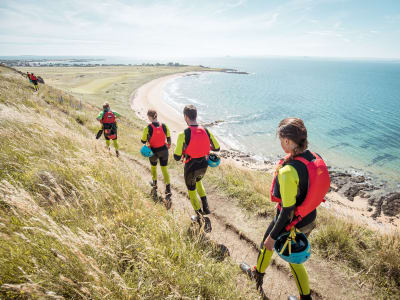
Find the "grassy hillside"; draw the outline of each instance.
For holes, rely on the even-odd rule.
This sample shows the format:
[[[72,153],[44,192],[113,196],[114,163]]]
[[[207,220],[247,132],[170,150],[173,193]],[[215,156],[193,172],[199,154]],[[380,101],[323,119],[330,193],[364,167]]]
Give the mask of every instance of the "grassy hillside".
[[[177,219],[161,207],[153,205],[147,195],[148,190],[135,167],[108,154],[103,147],[103,142],[96,142],[93,137],[98,128],[98,123],[93,121],[101,104],[107,100],[125,116],[119,124],[120,143],[124,153],[139,159],[140,135],[144,124],[130,111],[129,96],[133,90],[148,80],[174,72],[170,69],[143,69],[131,70],[128,77],[121,76],[129,69],[109,69],[39,68],[45,80],[69,93],[43,86],[36,96],[26,81],[4,71],[0,85],[0,156],[0,189],[5,198],[0,200],[0,265],[8,266],[0,274],[1,293],[21,298],[25,295],[61,295],[67,298],[101,297],[144,299],[198,297],[209,299],[238,298],[254,299],[254,291],[248,289],[246,281],[237,279],[237,267],[227,262],[219,263],[213,257],[214,249],[186,235],[187,222]],[[327,265],[334,279],[337,273],[345,273],[346,281],[355,282],[360,289],[367,290],[372,299],[395,299],[400,293],[400,233],[384,235],[367,229],[347,219],[333,215],[328,209],[320,208],[317,226],[311,236],[313,255],[310,261],[317,263],[317,267],[309,265],[311,279],[319,280],[318,266]],[[270,176],[262,172],[239,169],[231,165],[225,164],[206,175],[207,190],[228,198],[257,224],[256,236],[261,238],[268,219],[273,215],[274,209],[267,196]],[[95,88],[91,81],[104,83],[101,78],[109,78],[113,83]],[[172,161],[170,169],[180,170],[181,166]]]
[[[183,223],[160,206],[152,204],[147,195],[148,189],[135,168],[111,155],[94,137],[99,125],[94,121],[98,109],[81,103],[65,93],[47,86],[42,86],[38,94],[34,93],[27,80],[1,67],[0,83],[0,299],[60,299],[64,298],[113,299],[239,299],[256,298],[256,294],[243,283],[239,283],[237,267],[228,262],[220,262],[213,257],[214,249],[187,234],[188,222]],[[124,119],[119,123],[134,134],[138,129],[131,121]]]

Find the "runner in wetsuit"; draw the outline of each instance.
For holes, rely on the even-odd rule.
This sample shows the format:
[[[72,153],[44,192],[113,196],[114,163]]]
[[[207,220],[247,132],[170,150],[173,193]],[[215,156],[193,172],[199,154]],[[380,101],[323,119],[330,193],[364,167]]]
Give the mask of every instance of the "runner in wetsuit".
[[[31,73],[31,74],[30,78],[34,86],[35,91],[38,91],[39,87],[38,86],[38,80],[36,76],[35,77],[34,73]]]
[[[189,127],[179,134],[176,147],[174,154],[174,159],[179,161],[183,155],[185,160],[184,173],[184,177],[191,203],[197,215],[197,216],[209,214],[210,212],[208,205],[206,193],[202,180],[207,170],[208,164],[208,157],[210,150],[219,151],[220,147],[218,142],[209,130],[198,125],[197,120],[197,110],[195,106],[191,105],[187,105],[183,112],[185,121]],[[199,194],[202,204],[202,210],[197,194]]]
[[[120,114],[114,111],[111,111],[108,103],[104,103],[103,108],[103,109],[99,114],[97,118],[97,119],[102,125],[104,136],[106,141],[106,145],[109,150],[110,150],[110,140],[113,140],[113,143],[116,153],[117,158],[119,155],[119,147],[117,137],[117,129],[116,118],[121,116],[120,115]]]
[[[280,201],[274,218],[268,226],[261,244],[261,250],[258,257],[257,266],[252,269],[252,276],[256,281],[258,290],[262,288],[263,279],[265,271],[269,264],[273,253],[274,242],[280,235],[287,231],[285,227],[291,223],[294,218],[294,214],[296,207],[300,206],[305,199],[308,191],[309,181],[307,168],[304,163],[294,159],[294,157],[302,157],[310,162],[317,158],[308,150],[307,131],[302,120],[297,118],[286,118],[280,122],[277,132],[281,143],[282,149],[288,154],[282,164],[278,165],[275,175],[275,183],[272,188],[271,197]],[[294,264],[290,263],[290,269],[294,276],[300,295],[300,299],[304,300],[311,299],[308,275],[306,270],[303,264]],[[305,234],[308,235],[315,226],[316,212],[316,208],[297,223],[295,227]]]
[[[157,111],[150,109],[147,113],[148,118],[151,123],[143,129],[143,134],[141,140],[143,144],[149,143],[152,151],[154,155],[149,158],[150,164],[151,164],[152,184],[153,188],[157,190],[157,163],[159,159],[161,168],[161,169],[166,187],[165,191],[166,197],[170,197],[171,195],[170,177],[168,171],[168,161],[169,155],[168,150],[171,145],[171,138],[169,129],[167,125],[163,123],[158,122],[157,117]]]

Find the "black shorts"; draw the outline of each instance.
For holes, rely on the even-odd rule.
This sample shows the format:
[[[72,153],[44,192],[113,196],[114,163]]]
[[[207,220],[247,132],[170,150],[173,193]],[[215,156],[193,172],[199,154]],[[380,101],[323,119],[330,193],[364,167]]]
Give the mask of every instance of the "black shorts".
[[[205,157],[202,158],[194,159],[193,159],[186,163],[184,169],[184,175],[185,183],[188,189],[192,191],[196,189],[196,182],[202,180],[206,172],[208,167],[208,163]]]
[[[168,164],[168,160],[169,156],[168,149],[166,146],[164,150],[152,152],[155,153],[149,159],[150,163],[152,166],[156,166],[159,159],[161,167],[162,166],[167,166]]]
[[[103,130],[104,136],[106,140],[116,140],[117,138],[117,126],[114,122],[114,124],[103,124]]]
[[[38,85],[38,81],[36,80],[34,80],[32,81],[34,85]]]

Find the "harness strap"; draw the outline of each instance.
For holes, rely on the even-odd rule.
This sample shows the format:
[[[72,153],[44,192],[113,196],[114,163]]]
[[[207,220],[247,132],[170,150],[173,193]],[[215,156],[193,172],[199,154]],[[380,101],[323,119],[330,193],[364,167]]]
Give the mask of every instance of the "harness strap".
[[[289,236],[287,238],[284,244],[284,245],[281,250],[280,253],[282,255],[286,248],[289,247],[288,249],[289,251],[289,257],[291,254],[291,250],[292,242],[293,240],[296,244],[295,237],[296,239],[296,232],[300,232],[297,228],[293,227],[290,230]]]

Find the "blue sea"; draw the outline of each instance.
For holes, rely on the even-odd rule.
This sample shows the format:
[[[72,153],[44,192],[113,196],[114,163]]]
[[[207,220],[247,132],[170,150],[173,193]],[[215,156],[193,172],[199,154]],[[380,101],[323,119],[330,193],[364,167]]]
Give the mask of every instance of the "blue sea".
[[[185,76],[169,82],[165,89],[166,100],[174,107],[181,112],[185,104],[196,104],[202,122],[224,121],[210,129],[232,148],[250,153],[261,160],[266,159],[273,159],[283,154],[276,133],[276,128],[280,120],[287,117],[298,117],[304,120],[308,131],[310,149],[320,154],[330,165],[375,178],[386,183],[392,187],[399,188],[400,178],[400,61],[377,60],[319,59],[303,57],[299,58],[232,58],[201,60],[204,65],[235,68],[251,74],[247,75],[220,73],[200,73],[194,76]]]

